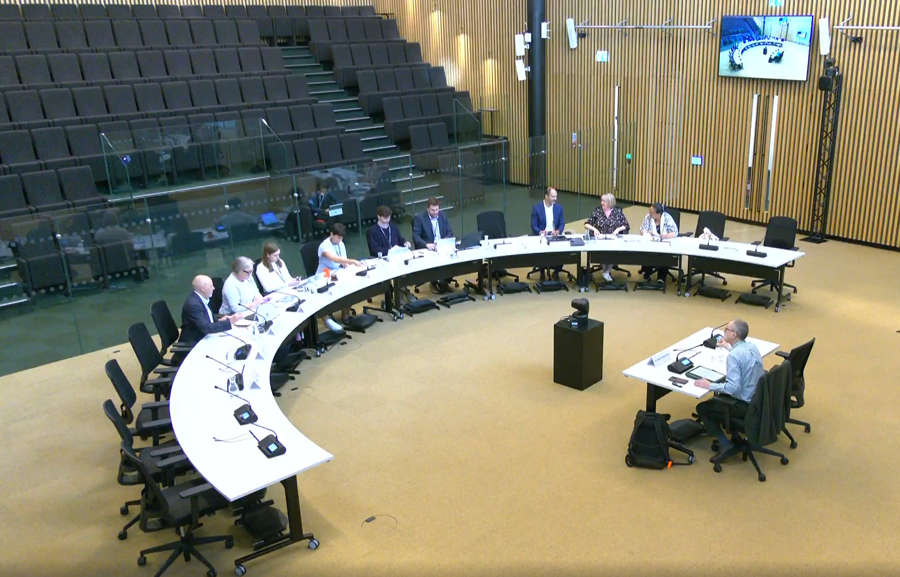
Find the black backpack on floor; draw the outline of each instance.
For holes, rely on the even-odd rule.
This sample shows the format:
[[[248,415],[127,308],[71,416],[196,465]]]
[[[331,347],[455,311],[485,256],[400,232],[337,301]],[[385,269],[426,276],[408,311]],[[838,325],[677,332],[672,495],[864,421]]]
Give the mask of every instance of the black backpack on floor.
[[[670,468],[675,465],[688,465],[694,462],[694,453],[672,439],[667,422],[669,415],[639,410],[636,417],[625,461],[627,467],[638,467],[656,469]],[[671,458],[669,452],[670,448],[678,450],[688,455],[688,463],[675,463]]]

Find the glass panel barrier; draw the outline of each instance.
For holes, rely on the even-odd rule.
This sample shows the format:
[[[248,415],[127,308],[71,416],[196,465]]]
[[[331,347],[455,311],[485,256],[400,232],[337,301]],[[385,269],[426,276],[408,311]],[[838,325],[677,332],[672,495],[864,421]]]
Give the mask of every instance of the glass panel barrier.
[[[140,157],[136,152],[130,131],[112,131],[100,133],[103,169],[107,190],[113,195],[129,194],[138,187],[138,180],[143,173]]]

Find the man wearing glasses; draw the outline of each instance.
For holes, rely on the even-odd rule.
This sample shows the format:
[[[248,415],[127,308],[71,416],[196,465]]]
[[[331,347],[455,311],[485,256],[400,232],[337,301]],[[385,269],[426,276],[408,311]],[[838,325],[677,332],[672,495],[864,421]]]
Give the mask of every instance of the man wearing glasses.
[[[259,305],[266,302],[266,298],[261,295],[255,282],[252,278],[254,265],[252,260],[241,255],[235,259],[232,265],[232,274],[225,280],[223,288],[223,300],[220,313],[226,315],[245,312],[249,309],[254,309]]]
[[[724,336],[716,345],[729,351],[726,363],[726,379],[724,383],[711,383],[705,379],[699,379],[694,382],[695,386],[726,394],[738,401],[730,410],[732,417],[741,418],[745,416],[759,379],[764,373],[761,355],[756,345],[745,341],[749,333],[749,326],[744,320],[734,319],[727,324],[724,331]],[[721,428],[727,408],[720,402],[711,399],[697,404],[697,413],[705,426],[708,436],[713,436],[718,440],[719,450],[712,460],[726,453],[734,447]]]

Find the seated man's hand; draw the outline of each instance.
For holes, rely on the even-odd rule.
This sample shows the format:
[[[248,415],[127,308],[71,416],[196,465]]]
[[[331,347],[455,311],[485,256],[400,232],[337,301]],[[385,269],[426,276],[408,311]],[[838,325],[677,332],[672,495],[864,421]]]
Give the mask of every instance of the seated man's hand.
[[[710,387],[710,383],[707,379],[703,378],[695,380],[694,385],[699,388],[706,389],[708,390]]]
[[[411,247],[410,241],[409,243],[408,241],[403,245],[407,248],[410,249]]]
[[[721,347],[729,351],[732,350],[732,345],[727,342],[724,340],[718,340],[716,344],[718,346],[716,347]]]
[[[436,246],[434,243],[430,243],[426,245],[426,247],[427,249],[432,251],[436,250]]]
[[[542,230],[540,233],[541,236],[546,236],[547,232],[546,230]]]
[[[231,315],[223,317],[223,320],[227,320],[232,323],[241,320],[246,317],[250,313],[239,312],[241,313],[235,313]]]

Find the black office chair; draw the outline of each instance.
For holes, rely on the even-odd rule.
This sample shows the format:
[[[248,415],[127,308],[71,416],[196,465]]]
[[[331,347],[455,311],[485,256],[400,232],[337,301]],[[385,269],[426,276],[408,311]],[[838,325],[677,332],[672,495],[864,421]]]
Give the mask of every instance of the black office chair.
[[[257,268],[261,262],[261,257],[253,261],[253,268],[252,277],[260,293],[264,296],[268,294],[265,290],[257,275]]]
[[[214,292],[209,301],[208,305],[212,314],[216,317],[219,313],[223,302],[223,293],[224,281],[222,277],[210,277],[214,288]]]
[[[171,467],[161,467],[159,463],[171,457],[175,457],[182,454],[181,447],[174,441],[170,441],[162,445],[138,448],[134,448],[135,452],[145,464],[148,472],[159,482],[165,485],[171,485],[176,477],[192,471],[193,467],[189,462],[180,460]],[[103,402],[103,410],[107,417],[113,424],[120,436],[122,443],[133,447],[133,435],[126,422],[119,413],[111,399]],[[117,475],[117,482],[122,486],[143,485],[143,479],[121,454]],[[118,540],[127,540],[127,530],[141,520],[140,512],[126,524],[118,534]],[[130,506],[138,506],[142,503],[140,499],[126,501],[120,508],[120,515],[128,516]]]
[[[162,357],[144,323],[135,323],[128,329],[128,338],[134,352],[141,366],[142,372],[140,383],[141,392],[154,395],[155,400],[159,401],[162,396],[168,398],[174,376],[178,369],[177,365],[172,367],[172,361]],[[154,373],[161,376],[155,378],[151,378]]]
[[[159,444],[163,435],[172,431],[167,401],[158,401],[142,404],[135,416],[134,407],[137,402],[137,395],[121,368],[116,359],[110,359],[105,365],[105,371],[108,378],[115,389],[121,402],[120,406],[121,416],[126,423],[135,425],[134,433],[144,440],[152,437],[152,442],[154,446]]]
[[[477,214],[476,219],[478,230],[482,232],[488,239],[503,239],[508,237],[504,213],[500,211],[485,211]],[[511,273],[506,270],[500,270],[492,271],[492,277],[498,281],[505,277],[510,277],[514,279],[514,282],[519,282],[519,276]]]
[[[143,532],[152,532],[174,529],[179,536],[178,541],[142,550],[137,560],[139,567],[147,564],[146,555],[158,552],[171,551],[170,556],[157,572],[156,577],[162,575],[180,555],[184,555],[186,560],[194,557],[207,567],[209,577],[215,577],[216,569],[198,550],[195,546],[223,541],[227,550],[233,547],[233,537],[228,535],[205,537],[194,537],[194,531],[202,525],[198,520],[230,506],[228,500],[220,494],[202,477],[164,488],[160,486],[132,446],[122,442],[122,456],[133,466],[144,482],[141,501],[141,515],[139,526]],[[185,455],[165,460],[176,461],[186,460]]]
[[[726,406],[724,425],[724,430],[732,436],[735,447],[713,461],[715,472],[721,472],[723,460],[740,453],[744,461],[749,458],[757,472],[759,481],[763,483],[766,479],[755,457],[754,452],[780,457],[781,465],[788,465],[789,459],[783,454],[764,447],[775,442],[784,425],[786,416],[786,401],[789,397],[791,385],[791,363],[786,361],[761,376],[745,415],[741,417],[732,416],[732,409],[738,401],[730,396],[722,394],[716,395],[714,399]],[[712,450],[718,451],[718,441],[713,441]]]
[[[717,211],[703,211],[699,213],[696,229],[694,233],[680,233],[678,237],[687,237],[694,236],[698,238],[703,234],[704,229],[708,228],[712,233],[722,241],[730,240],[724,235],[726,222],[726,217],[724,213]],[[727,281],[723,276],[716,272],[700,272],[701,278],[700,284],[704,284],[706,275],[712,276],[721,280],[723,285],[727,285]]]
[[[786,423],[802,425],[806,433],[811,433],[811,424],[791,418],[791,411],[804,407],[805,380],[804,371],[815,342],[815,337],[808,342],[793,349],[788,353],[781,351],[775,352],[778,356],[790,362],[792,369],[791,389]],[[796,448],[797,444],[786,428],[782,431],[791,439],[791,448]]]
[[[767,225],[765,237],[762,243],[763,246],[795,251],[799,250],[795,245],[797,229],[797,221],[789,217],[771,217]],[[751,293],[756,294],[757,291],[768,286],[770,291],[774,290],[774,282],[770,280],[755,280],[751,281],[752,288]],[[798,291],[796,286],[785,282],[783,286],[791,289],[795,295]],[[792,261],[786,265],[789,268],[794,267],[795,261]]]
[[[180,333],[177,325],[166,302],[163,300],[155,301],[151,306],[151,316],[160,338],[160,353],[163,357],[168,354],[170,347],[172,352],[176,354],[180,353],[183,354],[189,352],[194,345],[181,343],[178,341]]]

